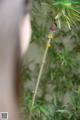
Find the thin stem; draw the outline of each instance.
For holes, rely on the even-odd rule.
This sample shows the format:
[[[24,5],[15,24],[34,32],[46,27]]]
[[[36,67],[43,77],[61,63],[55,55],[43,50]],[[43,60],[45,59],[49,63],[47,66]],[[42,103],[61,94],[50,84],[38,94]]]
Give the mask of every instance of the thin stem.
[[[80,12],[73,8],[71,8],[71,9],[80,15]]]
[[[42,62],[41,66],[38,77],[35,89],[34,94],[32,99],[32,103],[29,117],[29,120],[31,120],[32,116],[32,113],[35,102],[36,96],[38,89],[41,78],[43,70],[43,69],[46,59],[49,47],[51,40],[52,39],[48,39],[47,45],[45,50]]]

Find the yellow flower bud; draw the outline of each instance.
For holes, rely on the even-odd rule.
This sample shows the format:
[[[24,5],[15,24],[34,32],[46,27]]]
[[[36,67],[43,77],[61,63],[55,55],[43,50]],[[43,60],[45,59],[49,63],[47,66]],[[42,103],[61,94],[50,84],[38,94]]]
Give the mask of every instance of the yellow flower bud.
[[[51,48],[51,44],[48,44],[48,48]]]
[[[52,39],[53,37],[52,33],[51,35],[50,33],[48,36],[48,39]]]

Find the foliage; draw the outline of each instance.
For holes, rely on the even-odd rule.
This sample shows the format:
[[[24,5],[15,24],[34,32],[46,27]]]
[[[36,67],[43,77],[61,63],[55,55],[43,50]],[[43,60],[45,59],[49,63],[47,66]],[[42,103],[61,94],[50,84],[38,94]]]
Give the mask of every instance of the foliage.
[[[38,48],[40,47],[41,52],[43,57],[43,52],[41,51],[45,51],[48,33],[49,33],[51,25],[56,22],[57,27],[57,31],[52,41],[51,42],[51,47],[49,48],[48,55],[46,61],[41,79],[40,85],[39,86],[37,95],[34,107],[32,116],[32,120],[80,120],[80,27],[79,29],[80,21],[80,5],[79,0],[75,0],[75,5],[72,0],[61,0],[42,0],[44,1],[39,0],[35,0],[34,2],[33,0],[32,17],[32,30],[33,28],[32,40],[31,44],[33,43],[37,44]],[[29,113],[30,113],[32,98],[33,93],[34,95],[34,91],[38,74],[40,68],[41,62],[39,63],[34,64],[33,60],[32,62],[27,64],[27,69],[25,63],[22,68],[23,90],[22,99],[23,101],[21,105],[22,109],[21,111],[24,113],[24,120],[28,119]],[[31,63],[32,64],[35,66],[34,69],[30,68]],[[31,83],[32,87],[31,86],[25,87],[29,82]]]

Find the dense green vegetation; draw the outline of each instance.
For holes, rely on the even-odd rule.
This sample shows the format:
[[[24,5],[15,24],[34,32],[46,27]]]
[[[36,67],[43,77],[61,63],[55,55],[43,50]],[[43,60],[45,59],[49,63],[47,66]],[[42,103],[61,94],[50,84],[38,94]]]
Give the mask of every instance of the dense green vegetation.
[[[31,44],[27,55],[27,61],[26,59],[23,61],[22,70],[23,89],[22,98],[23,101],[21,105],[21,110],[24,114],[24,120],[29,120],[28,116],[30,112],[32,100],[32,96],[33,96],[37,80],[38,75],[42,61],[42,58],[45,50],[49,32],[50,32],[50,27],[55,23],[57,27],[56,28],[56,33],[54,33],[54,36],[52,42],[51,40],[51,45],[49,49],[44,67],[43,74],[42,74],[40,83],[38,89],[34,106],[32,112],[32,120],[80,120],[80,5],[79,0],[74,0],[74,2],[70,2],[73,0],[35,0],[33,1],[32,14],[32,29],[33,31]]]

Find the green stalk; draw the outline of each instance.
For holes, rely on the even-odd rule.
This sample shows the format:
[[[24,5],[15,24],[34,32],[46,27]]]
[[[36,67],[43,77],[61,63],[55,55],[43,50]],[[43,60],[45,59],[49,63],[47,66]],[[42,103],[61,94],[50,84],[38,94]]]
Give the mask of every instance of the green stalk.
[[[44,54],[42,61],[42,62],[39,73],[36,85],[33,97],[32,99],[32,103],[30,112],[29,119],[30,120],[32,119],[32,113],[34,106],[37,93],[39,85],[41,78],[44,66],[46,59],[49,47],[51,40],[52,39],[48,39],[48,40]]]

